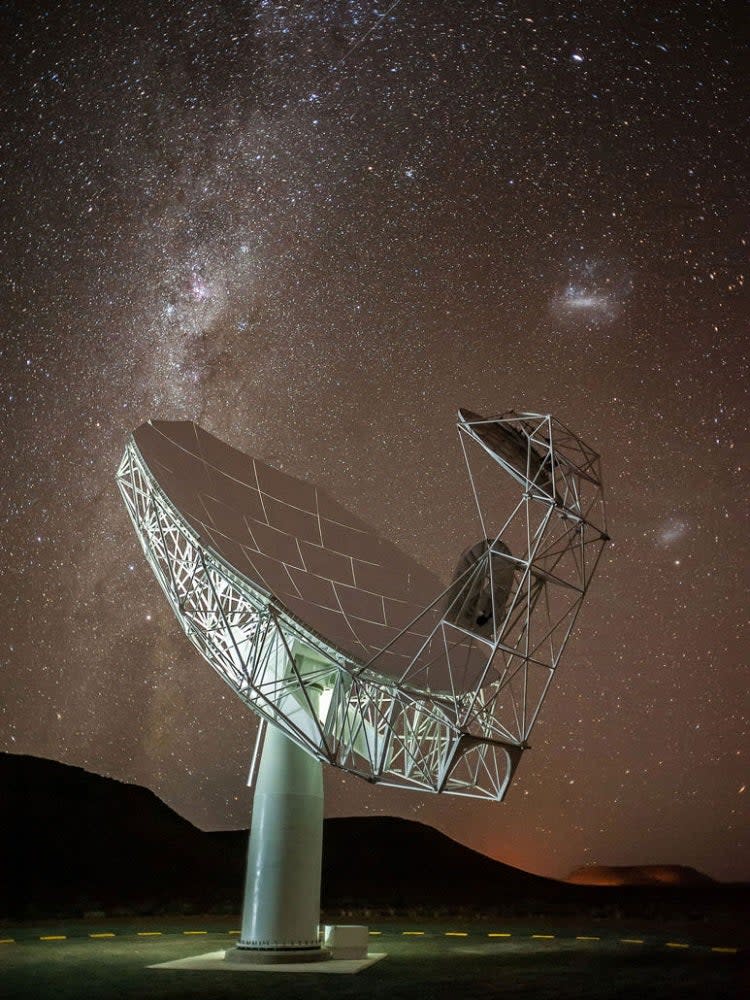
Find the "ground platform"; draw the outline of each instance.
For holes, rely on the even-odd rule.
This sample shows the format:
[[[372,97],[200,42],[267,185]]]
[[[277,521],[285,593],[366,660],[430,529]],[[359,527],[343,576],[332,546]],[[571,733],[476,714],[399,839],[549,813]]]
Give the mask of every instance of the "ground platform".
[[[371,954],[362,959],[333,959],[322,961],[287,963],[231,962],[225,959],[225,950],[221,950],[148,966],[152,969],[187,971],[195,971],[272,973],[315,974],[355,974],[371,966],[386,957],[385,953]]]

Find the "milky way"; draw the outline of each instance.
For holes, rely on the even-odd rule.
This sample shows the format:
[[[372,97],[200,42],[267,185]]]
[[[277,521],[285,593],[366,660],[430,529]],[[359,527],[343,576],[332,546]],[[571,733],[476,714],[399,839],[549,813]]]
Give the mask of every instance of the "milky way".
[[[613,542],[506,803],[499,806],[398,793],[328,773],[329,814],[390,813],[423,820],[480,849],[535,871],[561,876],[580,863],[686,862],[719,877],[747,877],[747,687],[743,639],[746,481],[739,464],[747,436],[746,363],[742,303],[746,246],[742,233],[741,53],[731,5],[707,2],[665,5],[398,2],[188,3],[18,5],[5,10],[8,123],[3,136],[3,461],[2,672],[0,676],[0,748],[55,758],[149,786],[193,821],[210,828],[247,825],[250,799],[245,783],[255,722],[185,641],[143,559],[113,483],[128,431],[150,417],[190,418],[250,454],[319,484],[444,579],[475,532],[453,423],[459,405],[486,414],[513,408],[552,412],[603,453]]]

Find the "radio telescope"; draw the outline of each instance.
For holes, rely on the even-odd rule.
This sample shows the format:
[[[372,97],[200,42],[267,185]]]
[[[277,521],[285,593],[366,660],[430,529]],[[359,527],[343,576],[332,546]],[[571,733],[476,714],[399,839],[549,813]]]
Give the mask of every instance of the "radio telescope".
[[[479,522],[479,540],[464,551],[448,587],[321,490],[231,448],[192,422],[149,421],[130,435],[117,475],[118,485],[148,561],[188,639],[267,728],[257,772],[239,953],[283,959],[313,959],[322,955],[318,939],[323,802],[322,762],[375,783],[424,792],[502,800],[519,763],[607,540],[599,456],[551,415],[510,412],[491,419],[460,409],[457,426]]]

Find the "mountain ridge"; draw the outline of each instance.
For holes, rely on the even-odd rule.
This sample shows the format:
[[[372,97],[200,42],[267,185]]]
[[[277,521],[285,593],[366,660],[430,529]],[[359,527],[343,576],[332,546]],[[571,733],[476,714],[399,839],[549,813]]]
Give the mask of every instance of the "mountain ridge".
[[[3,857],[15,859],[0,882],[0,919],[106,912],[112,914],[171,912],[238,913],[241,903],[248,831],[203,832],[175,812],[150,790],[43,758],[0,753],[0,848]],[[642,904],[647,899],[663,902],[677,893],[693,892],[697,905],[715,883],[691,889],[668,885],[616,888],[572,884],[531,874],[492,859],[423,824],[394,817],[329,818],[324,825],[322,907],[393,912],[418,909],[440,912],[464,910],[513,914],[586,911]]]
[[[691,866],[667,864],[653,864],[618,866],[593,864],[576,867],[568,876],[566,880],[569,884],[601,886],[701,886],[718,884],[714,879]]]

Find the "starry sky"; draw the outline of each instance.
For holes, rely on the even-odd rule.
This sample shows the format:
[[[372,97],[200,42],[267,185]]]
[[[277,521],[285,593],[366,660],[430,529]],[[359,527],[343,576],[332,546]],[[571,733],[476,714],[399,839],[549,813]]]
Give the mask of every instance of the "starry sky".
[[[113,478],[128,433],[147,418],[193,419],[238,448],[323,487],[444,580],[477,532],[454,424],[459,405],[488,415],[512,408],[553,413],[602,453],[612,540],[510,793],[502,805],[375,788],[330,770],[326,777],[328,815],[386,813],[421,820],[486,853],[534,872],[561,877],[579,864],[682,863],[723,879],[748,878],[746,563],[747,362],[741,57],[736,5],[720,2],[620,3],[196,0],[113,3],[3,3],[5,116],[2,137],[2,373],[0,749],[46,756],[150,787],[191,821],[211,829],[248,825],[250,798],[245,781],[256,733],[254,719],[187,643],[146,565]]]

